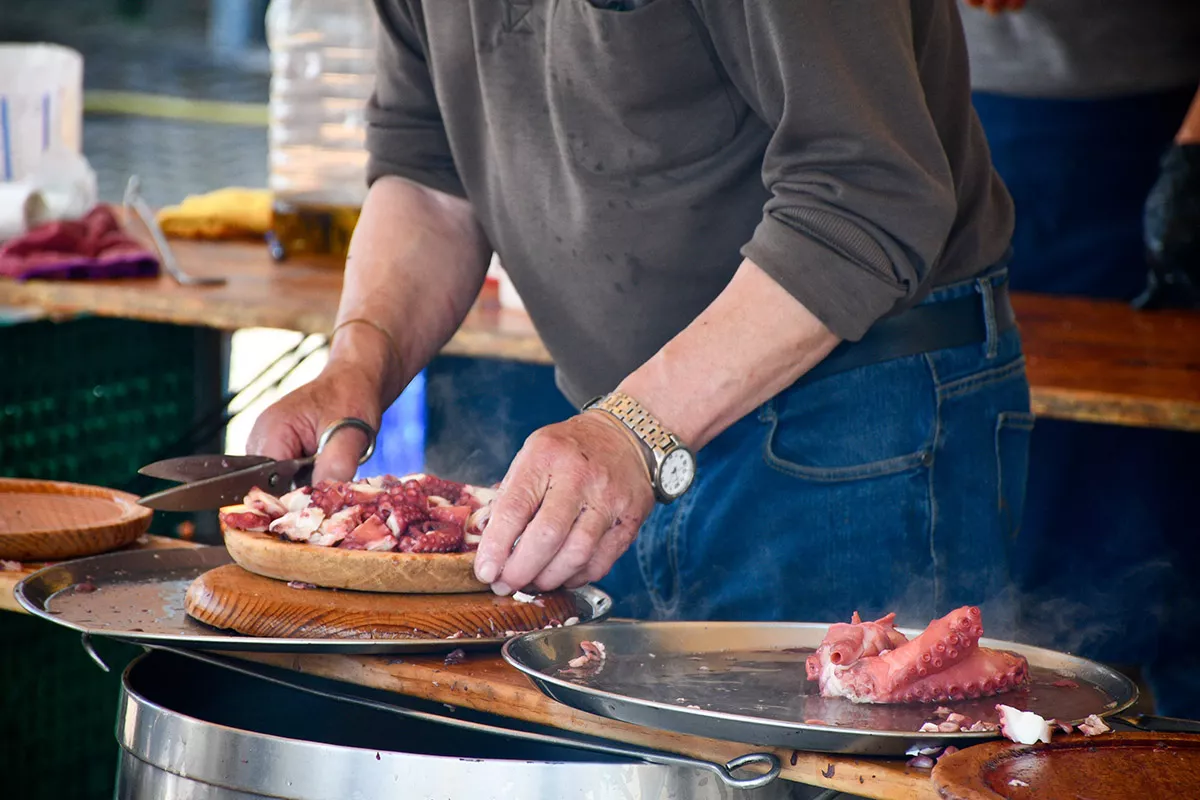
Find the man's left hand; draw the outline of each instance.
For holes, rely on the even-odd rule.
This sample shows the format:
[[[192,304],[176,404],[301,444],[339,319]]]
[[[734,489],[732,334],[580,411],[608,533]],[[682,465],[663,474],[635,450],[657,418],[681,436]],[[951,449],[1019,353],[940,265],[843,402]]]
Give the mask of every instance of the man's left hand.
[[[530,587],[546,592],[564,586],[572,588],[603,578],[621,554],[629,547],[655,502],[644,457],[635,440],[614,421],[593,410],[534,432],[519,451],[502,483],[476,555],[475,575],[501,595]]]

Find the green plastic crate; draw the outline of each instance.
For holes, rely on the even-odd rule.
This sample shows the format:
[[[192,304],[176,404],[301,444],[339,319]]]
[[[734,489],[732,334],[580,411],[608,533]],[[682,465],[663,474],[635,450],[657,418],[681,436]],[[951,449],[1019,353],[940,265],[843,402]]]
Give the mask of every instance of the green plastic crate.
[[[61,323],[38,321],[0,327],[0,476],[69,481],[139,491],[137,471],[192,427],[197,405],[198,338],[193,328],[110,319],[86,318]],[[21,787],[11,796],[29,800],[64,800],[112,797],[119,751],[114,735],[121,670],[135,649],[104,642],[98,643],[114,671],[106,674],[85,654],[75,633],[30,616],[0,610],[0,772],[7,787]],[[156,514],[150,531],[169,536],[185,515]]]
[[[117,320],[89,318],[65,323],[40,321],[0,328],[0,476],[73,481],[124,489],[133,481],[137,469],[190,427],[195,411],[195,336],[191,328]]]

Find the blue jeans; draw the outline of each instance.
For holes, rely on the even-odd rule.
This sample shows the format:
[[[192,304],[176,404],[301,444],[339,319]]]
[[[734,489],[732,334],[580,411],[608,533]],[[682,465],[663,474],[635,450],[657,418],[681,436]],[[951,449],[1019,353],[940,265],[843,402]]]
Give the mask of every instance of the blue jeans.
[[[656,507],[633,545],[599,585],[614,595],[617,615],[647,619],[847,621],[856,609],[865,617],[896,611],[902,623],[920,626],[962,604],[981,605],[988,635],[1011,635],[1014,616],[1007,555],[1022,512],[1032,416],[1019,333],[1011,329],[983,343],[892,360],[851,370],[787,389],[726,430],[699,453],[694,487],[676,504]],[[925,301],[929,304],[973,294],[993,314],[989,288],[1005,274],[998,269],[985,278],[940,289]]]

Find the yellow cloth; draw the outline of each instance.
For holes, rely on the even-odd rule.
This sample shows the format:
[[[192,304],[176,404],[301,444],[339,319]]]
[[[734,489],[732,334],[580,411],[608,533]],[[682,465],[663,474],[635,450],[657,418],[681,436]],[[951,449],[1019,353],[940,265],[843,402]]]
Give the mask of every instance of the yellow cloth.
[[[272,194],[270,190],[231,187],[200,195],[189,195],[180,205],[162,208],[157,214],[159,224],[167,237],[205,239],[224,239],[266,235],[272,225]]]

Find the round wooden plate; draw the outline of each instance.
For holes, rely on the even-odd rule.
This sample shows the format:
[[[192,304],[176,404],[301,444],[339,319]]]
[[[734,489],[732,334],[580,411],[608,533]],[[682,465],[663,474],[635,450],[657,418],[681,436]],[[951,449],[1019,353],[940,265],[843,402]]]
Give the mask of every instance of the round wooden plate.
[[[1048,800],[1052,798],[1087,798],[1091,800],[1161,800],[1200,797],[1200,734],[1121,732],[1088,737],[1080,735],[1054,737],[1052,743],[1025,746],[999,741],[970,747],[936,761],[931,778],[943,800]]]
[[[277,534],[236,530],[222,524],[225,545],[232,559],[247,571],[276,580],[305,582],[320,587],[369,592],[426,594],[475,593],[488,590],[489,586],[476,580],[473,569],[475,552],[441,554],[423,553],[377,552],[319,546],[282,540]]]
[[[51,561],[97,554],[117,549],[134,541],[149,528],[153,511],[138,504],[135,495],[107,488],[63,482],[0,478],[0,558],[21,561]]]
[[[491,637],[540,629],[555,622],[562,623],[578,613],[571,593],[560,591],[540,594],[536,603],[524,603],[488,592],[471,594],[435,595],[360,593],[316,588],[300,588],[246,571],[236,564],[227,564],[203,573],[190,584],[185,599],[186,614],[210,626],[259,637],[312,638],[431,639]]]

